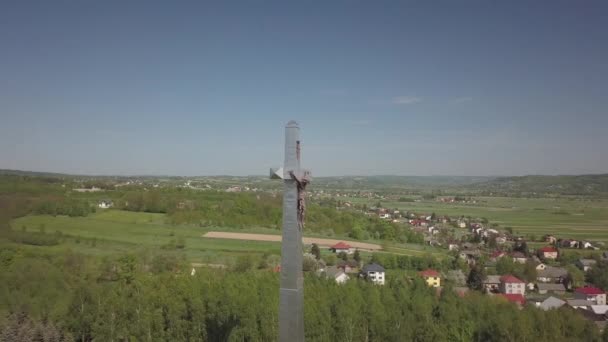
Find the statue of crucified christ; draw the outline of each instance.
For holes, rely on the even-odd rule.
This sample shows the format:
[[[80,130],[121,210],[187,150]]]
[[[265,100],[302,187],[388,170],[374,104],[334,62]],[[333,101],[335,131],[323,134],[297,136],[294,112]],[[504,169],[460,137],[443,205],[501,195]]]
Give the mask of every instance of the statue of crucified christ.
[[[298,177],[293,171],[289,171],[291,178],[296,181],[298,194],[297,204],[298,212],[298,226],[301,232],[303,230],[305,221],[306,203],[306,187],[310,181],[310,171],[304,171],[303,177]]]

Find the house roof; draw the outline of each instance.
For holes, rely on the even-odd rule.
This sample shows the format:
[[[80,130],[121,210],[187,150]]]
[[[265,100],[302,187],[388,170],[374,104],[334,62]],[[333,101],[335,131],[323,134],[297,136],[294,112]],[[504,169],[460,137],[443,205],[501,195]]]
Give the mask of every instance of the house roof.
[[[337,249],[350,249],[351,247],[351,246],[343,242],[340,242],[336,244],[330,247],[330,248]]]
[[[544,310],[556,309],[566,304],[566,302],[562,300],[555,297],[549,297],[544,301],[540,304],[540,308]]]
[[[587,295],[595,295],[604,294],[606,293],[602,290],[598,288],[594,287],[580,287],[575,290],[575,292],[580,293]]]
[[[581,265],[588,266],[592,266],[598,263],[597,262],[597,261],[593,259],[579,259],[578,261]]]
[[[543,283],[538,283],[537,286],[539,290],[554,291],[564,291],[566,290],[563,284]]]
[[[523,295],[519,294],[501,294],[499,295],[507,299],[509,302],[518,303],[522,305],[526,304],[525,303],[525,299]]]
[[[569,299],[571,300],[567,300],[567,304],[570,306],[574,307],[581,306],[591,306],[595,304],[591,301],[579,299]]]
[[[568,275],[568,271],[564,268],[560,267],[546,266],[544,270],[539,270],[537,276],[543,278],[553,278],[564,277]]]
[[[512,275],[505,275],[501,277],[500,276],[500,281],[506,283],[526,283]]]
[[[517,252],[513,252],[509,255],[513,258],[526,258],[526,255],[524,253],[520,252],[515,251]]]
[[[385,272],[385,269],[380,265],[376,263],[371,263],[373,264],[368,264],[363,267],[362,271],[363,273],[376,272]]]
[[[331,266],[326,268],[325,273],[327,277],[334,279],[338,277],[342,274],[344,274],[343,270],[335,266]]]
[[[484,281],[485,284],[499,284],[500,282],[501,276],[497,275],[488,275]]]
[[[505,255],[506,253],[502,251],[496,251],[491,254],[491,258],[497,258]]]
[[[539,251],[543,253],[551,253],[558,252],[556,248],[550,246],[546,246],[539,249]]]
[[[432,269],[429,269],[419,272],[420,275],[424,277],[440,277],[440,273],[437,271]]]
[[[593,312],[600,315],[605,315],[607,312],[608,314],[608,305],[592,305],[591,308]]]

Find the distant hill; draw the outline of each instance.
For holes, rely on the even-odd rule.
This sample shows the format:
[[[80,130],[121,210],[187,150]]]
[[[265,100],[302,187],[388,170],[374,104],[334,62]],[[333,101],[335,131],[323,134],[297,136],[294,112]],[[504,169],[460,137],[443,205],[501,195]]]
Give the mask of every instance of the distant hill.
[[[380,175],[378,176],[353,176],[331,177],[322,177],[314,178],[315,187],[341,188],[348,189],[420,189],[449,188],[467,186],[473,184],[484,183],[490,181],[496,177],[474,176],[406,176]]]
[[[591,195],[608,196],[608,174],[597,174],[593,175],[561,175],[557,176],[535,175],[512,177],[499,177],[483,182],[472,184],[471,188],[483,191],[512,194],[550,194],[573,195]]]
[[[557,195],[586,195],[608,197],[608,174],[595,174],[593,175],[561,175],[557,176],[537,175],[510,177],[468,176],[401,176],[389,175],[367,176],[313,177],[313,185],[314,189],[375,190],[397,190],[430,191],[439,190],[451,192],[522,196],[552,194]],[[186,180],[195,180],[215,184],[219,186],[244,185],[267,189],[280,189],[280,182],[269,180],[267,176],[210,176],[188,177],[166,176],[90,176],[43,172],[38,172],[0,169],[0,176],[5,175],[84,181],[96,180],[109,181],[136,179],[147,181],[173,181],[181,184]]]

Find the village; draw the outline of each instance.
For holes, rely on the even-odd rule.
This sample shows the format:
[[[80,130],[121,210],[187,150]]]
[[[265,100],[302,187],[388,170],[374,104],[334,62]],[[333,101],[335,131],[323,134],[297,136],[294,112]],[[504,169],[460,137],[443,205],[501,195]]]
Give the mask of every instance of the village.
[[[563,308],[573,310],[594,323],[603,331],[608,321],[608,306],[606,302],[606,291],[589,281],[589,273],[600,264],[608,264],[608,254],[592,242],[547,235],[543,236],[538,247],[534,249],[529,247],[525,237],[515,235],[508,231],[501,231],[491,226],[486,220],[461,217],[451,217],[432,214],[420,214],[390,209],[373,207],[368,209],[367,214],[398,224],[408,225],[411,230],[424,234],[426,244],[445,249],[456,267],[448,267],[440,270],[431,268],[416,270],[415,276],[410,276],[410,280],[421,279],[430,287],[436,288],[439,293],[448,288],[463,297],[472,290],[513,303],[519,307],[532,306],[545,311]],[[354,279],[363,279],[381,286],[391,280],[384,265],[372,259],[367,263],[361,262],[359,251],[344,241],[330,247],[329,251],[337,255],[338,262],[331,266],[321,266],[317,273],[341,284]],[[575,252],[588,251],[587,257],[572,257],[582,254],[576,253],[567,256],[567,251]]]

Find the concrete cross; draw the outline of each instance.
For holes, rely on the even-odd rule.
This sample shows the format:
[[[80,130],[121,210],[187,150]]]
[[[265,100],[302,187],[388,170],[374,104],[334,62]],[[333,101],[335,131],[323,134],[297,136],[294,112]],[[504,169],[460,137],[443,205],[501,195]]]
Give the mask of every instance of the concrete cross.
[[[304,341],[303,299],[302,240],[302,230],[304,225],[305,211],[305,189],[310,180],[310,172],[300,169],[300,157],[301,147],[299,137],[299,125],[294,121],[288,121],[285,130],[285,156],[284,167],[270,170],[270,179],[284,179],[283,210],[283,221],[281,259],[280,293],[279,316],[279,342],[291,341],[296,342]]]

